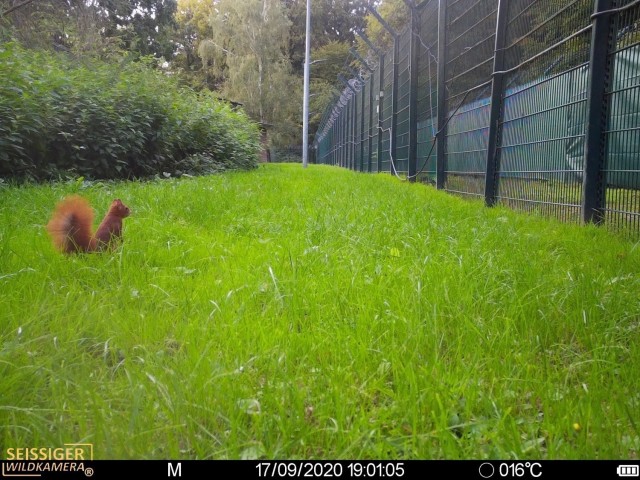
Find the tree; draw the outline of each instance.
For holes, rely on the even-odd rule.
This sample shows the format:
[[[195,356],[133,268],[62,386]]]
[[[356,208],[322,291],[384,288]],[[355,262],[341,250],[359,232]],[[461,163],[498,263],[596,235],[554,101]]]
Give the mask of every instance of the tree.
[[[291,72],[291,66],[287,53],[290,23],[280,0],[219,0],[211,17],[212,36],[206,44],[212,59],[214,50],[224,55],[224,64],[218,64],[219,68],[224,67],[224,76],[225,80],[222,92],[228,99],[242,103],[246,112],[257,121],[273,125],[273,131],[277,142],[290,141],[293,136],[299,136],[301,101],[300,82]]]
[[[105,43],[100,32],[102,25],[102,18],[94,0],[0,0],[0,28],[5,27],[5,36],[14,38],[27,47],[54,50],[74,51],[80,53],[103,53]]]
[[[176,9],[176,0],[36,0],[29,2],[22,0],[0,0],[1,22],[9,27],[9,35],[13,37],[29,48],[40,48],[71,51],[84,54],[97,54],[103,56],[112,56],[114,51],[126,50],[142,55],[152,55],[169,59],[173,56],[175,45],[172,37],[175,25],[174,16]]]
[[[172,62],[172,69],[179,70],[186,83],[198,89],[204,87],[214,90],[218,88],[222,78],[212,74],[213,70],[207,65],[211,60],[211,54],[221,56],[221,52],[211,51],[210,46],[206,44],[207,38],[210,34],[210,19],[213,12],[213,3],[209,0],[178,0],[175,17],[176,25],[174,40],[176,49]]]
[[[365,25],[366,6],[375,4],[374,0],[311,0],[311,45],[313,50],[331,42],[341,42],[350,45],[354,42],[355,32],[363,29]],[[289,51],[291,62],[295,72],[302,74],[305,50],[305,42],[306,0],[282,0],[287,7],[288,17],[292,23],[290,32]]]
[[[310,74],[313,79],[320,79],[331,83],[335,83],[337,75],[341,72],[345,65],[346,59],[350,56],[349,49],[349,44],[345,42],[332,41],[312,51],[312,58],[314,63],[311,68]]]
[[[410,11],[404,0],[383,0],[377,7],[377,11],[384,20],[398,33],[402,32],[409,24],[410,20]],[[387,52],[393,45],[393,38],[374,16],[369,14],[365,19],[366,25],[364,29],[365,34],[373,44],[377,46],[380,51]],[[365,58],[370,58],[369,53],[369,48],[363,40],[358,40],[358,49]]]
[[[322,115],[326,107],[334,101],[334,95],[338,90],[336,89],[337,79],[337,75],[342,72],[346,61],[350,56],[348,44],[344,42],[332,41],[325,45],[316,49],[312,52],[312,56],[314,63],[311,67],[311,82],[310,89],[311,93],[310,104],[310,110],[311,112],[309,121],[310,131],[315,131],[320,121]],[[341,85],[340,90],[345,87]]]
[[[118,38],[121,42],[124,49],[143,55],[152,55],[169,59],[173,56],[175,46],[172,40],[173,32],[175,25],[174,15],[176,11],[177,4],[176,0],[97,0],[99,6],[105,17],[104,36],[114,38]]]

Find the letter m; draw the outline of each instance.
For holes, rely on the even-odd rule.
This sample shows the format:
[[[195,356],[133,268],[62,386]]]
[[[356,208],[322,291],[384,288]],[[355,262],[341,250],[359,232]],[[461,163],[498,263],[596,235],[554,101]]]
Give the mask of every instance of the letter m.
[[[181,477],[181,463],[177,463],[175,469],[170,461],[168,464],[168,477]]]

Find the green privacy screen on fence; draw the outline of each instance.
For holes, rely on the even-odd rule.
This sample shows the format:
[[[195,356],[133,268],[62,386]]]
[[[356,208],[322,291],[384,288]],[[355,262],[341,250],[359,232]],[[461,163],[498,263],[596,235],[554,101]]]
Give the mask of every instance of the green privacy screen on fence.
[[[638,0],[577,0],[562,2],[546,0],[429,0],[411,8],[411,23],[397,36],[389,52],[372,54],[362,76],[350,79],[340,98],[325,113],[314,140],[317,162],[337,165],[365,172],[389,172],[405,178],[429,181],[448,192],[485,198],[487,204],[501,203],[518,208],[542,212],[570,221],[600,221],[636,234],[640,233],[640,4]]]

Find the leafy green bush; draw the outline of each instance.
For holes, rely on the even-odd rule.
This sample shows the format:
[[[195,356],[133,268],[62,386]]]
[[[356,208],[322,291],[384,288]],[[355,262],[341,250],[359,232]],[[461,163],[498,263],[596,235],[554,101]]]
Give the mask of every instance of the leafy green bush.
[[[70,172],[90,178],[122,178],[143,177],[164,172],[197,174],[224,168],[252,168],[256,166],[260,146],[258,127],[243,113],[235,110],[208,92],[198,93],[179,87],[174,78],[141,62],[101,63],[93,61],[73,62],[67,57],[24,50],[15,43],[0,44],[0,176],[21,178],[50,179]]]

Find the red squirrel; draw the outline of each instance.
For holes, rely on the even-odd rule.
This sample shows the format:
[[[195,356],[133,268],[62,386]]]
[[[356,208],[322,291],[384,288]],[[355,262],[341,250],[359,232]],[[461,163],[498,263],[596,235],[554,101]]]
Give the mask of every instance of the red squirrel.
[[[51,219],[46,226],[55,247],[64,253],[91,252],[100,251],[111,246],[114,240],[122,238],[122,219],[130,215],[130,209],[122,203],[120,199],[114,199],[106,215],[95,233],[92,233],[94,211],[87,200],[77,195],[72,195],[58,203]]]

